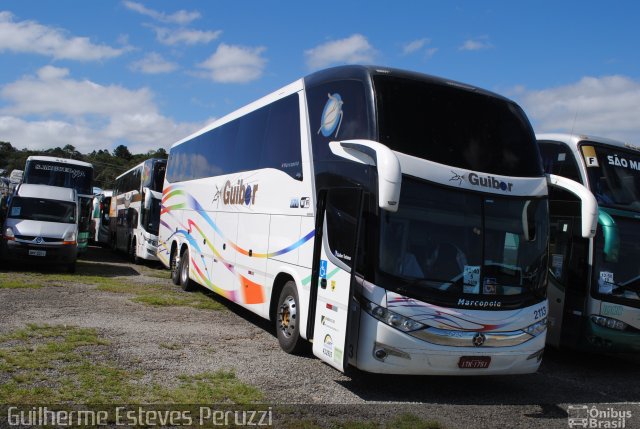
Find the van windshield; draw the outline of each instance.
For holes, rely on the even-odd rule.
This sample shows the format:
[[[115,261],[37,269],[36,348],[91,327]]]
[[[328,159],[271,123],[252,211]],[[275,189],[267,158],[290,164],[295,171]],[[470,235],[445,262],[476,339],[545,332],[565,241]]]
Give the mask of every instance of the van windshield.
[[[8,217],[13,219],[28,220],[73,224],[76,223],[76,204],[72,202],[59,201],[46,199],[19,197],[15,196],[12,200]]]

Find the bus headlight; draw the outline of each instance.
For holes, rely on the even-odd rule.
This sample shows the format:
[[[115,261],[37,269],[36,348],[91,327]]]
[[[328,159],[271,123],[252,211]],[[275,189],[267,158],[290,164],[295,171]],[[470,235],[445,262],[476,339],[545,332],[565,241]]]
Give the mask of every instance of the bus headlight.
[[[625,331],[628,325],[624,322],[612,318],[601,316],[592,315],[591,320],[596,324],[600,326],[621,331]]]
[[[424,328],[426,325],[403,316],[371,302],[363,299],[365,302],[364,308],[367,313],[378,320],[388,325],[405,332],[409,332]]]
[[[523,329],[526,332],[530,335],[535,337],[539,335],[545,331],[547,327],[547,319],[545,318]]]
[[[147,243],[152,246],[155,247],[159,246],[158,245],[158,240],[149,238],[146,238]]]

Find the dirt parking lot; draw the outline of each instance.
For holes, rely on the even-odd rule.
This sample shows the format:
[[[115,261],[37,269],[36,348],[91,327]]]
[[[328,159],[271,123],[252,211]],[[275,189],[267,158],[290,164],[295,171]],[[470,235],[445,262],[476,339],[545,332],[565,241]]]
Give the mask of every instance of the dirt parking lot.
[[[281,427],[390,427],[495,428],[499,427],[568,428],[568,406],[588,404],[592,407],[631,410],[633,416],[625,421],[626,427],[640,427],[640,406],[634,405],[640,401],[640,359],[599,356],[548,350],[539,373],[523,376],[479,377],[427,377],[381,376],[359,372],[345,376],[310,355],[294,356],[281,352],[271,324],[235,305],[204,291],[187,293],[172,284],[167,271],[154,264],[133,265],[106,249],[91,247],[79,262],[76,275],[29,267],[0,267],[0,404],[56,402],[107,403],[254,403],[280,405],[290,413],[301,413]]]

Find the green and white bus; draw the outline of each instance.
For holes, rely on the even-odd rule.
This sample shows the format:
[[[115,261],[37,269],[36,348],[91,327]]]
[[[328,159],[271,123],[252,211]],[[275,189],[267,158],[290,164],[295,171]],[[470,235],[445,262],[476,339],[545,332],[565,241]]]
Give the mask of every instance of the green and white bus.
[[[599,204],[596,238],[587,239],[582,237],[579,230],[580,220],[579,202],[571,194],[552,188],[550,192],[550,229],[549,318],[548,344],[555,346],[576,347],[604,351],[640,351],[640,146],[600,137],[568,134],[541,134],[537,136],[546,172],[572,179],[590,189]]]

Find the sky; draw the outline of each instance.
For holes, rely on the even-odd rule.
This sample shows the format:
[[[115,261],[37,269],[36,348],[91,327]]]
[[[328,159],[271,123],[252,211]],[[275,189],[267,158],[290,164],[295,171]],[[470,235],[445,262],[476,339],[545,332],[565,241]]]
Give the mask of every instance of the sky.
[[[125,144],[133,154],[166,148],[212,121],[316,70],[344,64],[371,64],[410,70],[456,80],[493,91],[516,101],[525,110],[536,132],[568,132],[592,134],[640,145],[640,1],[429,1],[325,0],[321,2],[255,0],[112,0],[90,1],[66,0],[0,0],[0,141],[9,141],[15,148],[36,150],[71,145],[84,154]]]

